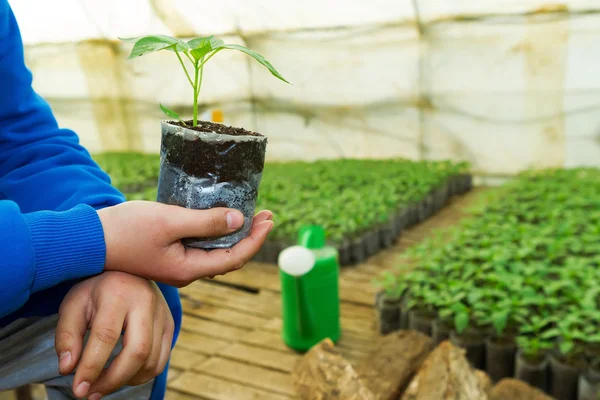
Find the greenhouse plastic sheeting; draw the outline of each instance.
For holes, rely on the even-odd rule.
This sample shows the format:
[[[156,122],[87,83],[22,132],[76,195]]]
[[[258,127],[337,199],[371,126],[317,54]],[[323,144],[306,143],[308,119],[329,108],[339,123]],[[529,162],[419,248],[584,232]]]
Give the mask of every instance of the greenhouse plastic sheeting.
[[[240,53],[222,52],[207,65],[200,99],[202,110],[223,109],[226,123],[255,130],[269,136],[267,158],[273,160],[361,157],[377,158],[401,156],[416,159],[452,158],[471,161],[479,175],[506,176],[528,167],[600,165],[600,4],[596,1],[572,1],[552,4],[540,1],[344,0],[211,0],[52,0],[11,0],[11,4],[20,23],[26,47],[26,61],[34,73],[34,87],[49,100],[62,126],[76,130],[90,151],[119,150],[158,151],[160,143],[160,102],[190,117],[192,92],[173,54],[158,53],[133,60],[126,60],[131,45],[117,39],[157,32],[185,38],[215,34],[229,42],[244,44],[264,55],[294,85],[287,85],[272,77],[263,67]]]

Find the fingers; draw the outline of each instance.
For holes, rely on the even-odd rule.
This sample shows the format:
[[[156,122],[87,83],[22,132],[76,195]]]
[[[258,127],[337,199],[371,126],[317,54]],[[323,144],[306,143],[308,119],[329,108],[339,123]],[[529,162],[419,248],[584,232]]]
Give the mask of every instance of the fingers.
[[[71,373],[77,364],[82,352],[83,344],[83,339],[87,330],[88,319],[86,313],[87,306],[89,299],[89,291],[75,291],[69,293],[65,298],[62,303],[59,310],[59,320],[56,328],[55,341],[55,347],[59,360],[59,372],[64,375]],[[70,293],[78,293],[74,296]]]
[[[107,362],[111,353],[118,341],[123,327],[126,313],[126,308],[121,306],[109,306],[105,308],[112,310],[111,313],[98,313],[93,320],[90,335],[82,356],[73,381],[73,393],[80,398],[85,397],[88,393],[91,386],[97,379]],[[117,301],[113,299],[110,301]]]
[[[125,333],[123,339],[123,349],[112,362],[105,374],[93,385],[89,391],[93,396],[89,396],[94,400],[100,395],[106,395],[113,392],[129,382],[144,366],[150,358],[153,350],[153,339],[154,335],[153,316],[154,307],[140,307],[130,312],[127,316]],[[160,348],[156,350],[160,353]],[[158,359],[158,355],[154,358]]]
[[[260,212],[254,217],[254,218],[252,226],[258,225],[258,224],[267,220],[272,220],[273,216],[272,212],[268,210],[264,210]]]
[[[157,368],[157,375],[161,373],[165,368],[170,356],[172,343],[174,332],[174,323],[171,315],[169,311],[169,323],[166,324],[165,330],[162,337],[162,343],[161,352],[159,358],[159,362]]]
[[[183,267],[187,270],[187,274],[193,279],[197,279],[208,276],[224,274],[233,270],[240,269],[260,250],[273,226],[273,221],[265,220],[253,226],[249,236],[238,243],[230,249],[223,249],[213,250],[209,252],[197,249],[188,249]]]
[[[164,329],[165,319],[163,314],[164,310],[160,307],[156,312],[154,318],[154,322],[152,342],[152,348],[149,357],[139,371],[129,380],[127,384],[135,386],[146,382],[156,376],[156,372],[161,352],[162,344],[162,340]]]
[[[217,237],[232,233],[242,227],[244,220],[244,216],[239,210],[224,208],[216,208],[204,210],[195,210],[174,206],[164,206],[169,207],[168,214],[164,219],[164,223],[168,225],[167,230],[172,238],[176,240],[192,237]]]

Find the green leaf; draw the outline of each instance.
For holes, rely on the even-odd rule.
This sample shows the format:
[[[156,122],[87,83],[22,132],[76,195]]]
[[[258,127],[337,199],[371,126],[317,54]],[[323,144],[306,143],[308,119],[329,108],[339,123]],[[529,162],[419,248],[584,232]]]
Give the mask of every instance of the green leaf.
[[[492,315],[492,324],[498,335],[499,335],[503,332],[506,327],[508,318],[508,314],[505,310],[500,312],[496,312],[496,313]]]
[[[190,49],[194,49],[204,47],[208,44],[212,50],[214,50],[224,45],[224,43],[222,40],[211,35],[207,37],[200,37],[189,40],[187,43]]]
[[[120,40],[128,42],[134,41],[134,44],[130,54],[127,58],[130,59],[161,50],[166,50],[175,51],[176,48],[179,51],[188,51],[188,44],[181,40],[164,35],[149,35],[149,36],[133,38],[119,38]]]
[[[159,105],[161,109],[168,117],[176,119],[186,125],[185,123],[179,115],[175,112],[171,110],[159,103]]]
[[[568,354],[574,347],[574,342],[565,340],[560,342],[559,347],[560,352],[564,355]]]
[[[215,38],[213,35],[208,37],[203,37],[192,39],[187,42],[188,46],[192,49],[190,53],[196,61],[200,60],[212,51],[224,45],[224,43],[221,39]]]
[[[214,49],[218,51],[222,49],[226,49],[237,50],[242,52],[252,57],[257,61],[268,69],[274,76],[283,81],[289,84],[289,83],[263,56],[243,46],[235,44],[225,44]]]
[[[469,316],[467,313],[463,312],[458,312],[460,313],[455,314],[454,320],[455,328],[458,334],[460,334],[465,331],[469,324]]]

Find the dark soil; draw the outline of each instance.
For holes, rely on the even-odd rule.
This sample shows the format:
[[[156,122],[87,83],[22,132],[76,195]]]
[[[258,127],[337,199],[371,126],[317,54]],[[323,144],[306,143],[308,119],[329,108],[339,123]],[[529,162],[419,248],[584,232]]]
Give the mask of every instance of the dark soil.
[[[500,345],[510,345],[515,343],[514,338],[515,337],[501,335],[503,336],[494,336],[489,339],[492,343]]]
[[[246,135],[262,137],[263,135],[253,131],[249,131],[243,128],[227,126],[219,123],[215,123],[206,121],[197,121],[197,126],[193,127],[193,120],[188,120],[190,121],[185,121],[187,125],[185,125],[178,121],[168,121],[169,124],[185,128],[202,132],[215,132],[221,134],[236,136],[242,136]]]
[[[522,357],[529,365],[533,366],[537,366],[541,364],[545,359],[545,355],[543,354],[533,355],[535,356],[523,354]]]
[[[183,135],[166,133],[162,137],[161,150],[167,163],[181,170],[188,175],[199,178],[213,178],[214,184],[222,182],[234,182],[247,181],[249,174],[259,173],[263,171],[267,140],[235,142],[224,137],[223,141],[207,143],[200,139],[196,140],[186,140]],[[214,132],[236,136],[243,135],[262,136],[262,135],[239,128],[230,127],[219,124],[201,121],[195,128],[187,127],[199,131]],[[182,126],[180,122],[173,125]]]

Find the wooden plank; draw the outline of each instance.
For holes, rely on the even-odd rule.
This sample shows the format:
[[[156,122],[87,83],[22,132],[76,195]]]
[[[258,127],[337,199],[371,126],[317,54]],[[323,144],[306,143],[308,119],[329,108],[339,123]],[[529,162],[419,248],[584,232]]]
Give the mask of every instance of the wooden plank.
[[[299,354],[292,354],[238,343],[221,350],[218,354],[219,356],[235,360],[290,373],[300,356]]]
[[[223,323],[232,326],[250,329],[256,328],[266,323],[269,319],[234,310],[218,307],[208,304],[201,304],[201,305],[184,298],[181,300],[184,313]]]
[[[176,344],[176,348],[206,355],[211,355],[215,354],[230,344],[230,342],[213,338],[196,333],[181,330]]]
[[[249,385],[256,388],[288,395],[294,396],[295,392],[290,374],[260,367],[227,359],[218,357],[214,357],[194,370],[195,371],[222,378],[236,382]]]
[[[207,356],[195,353],[190,352],[186,347],[185,342],[182,347],[176,346],[172,351],[170,359],[170,366],[178,369],[185,370],[191,369],[191,368],[200,364],[206,360]]]
[[[189,394],[199,396],[204,399],[217,400],[282,400],[289,399],[289,396],[266,391],[249,387],[249,386],[194,372],[186,372],[170,383],[169,387],[178,391]]]
[[[240,341],[243,343],[265,348],[280,351],[286,353],[295,353],[295,351],[286,346],[278,331],[257,330],[241,338]]]
[[[343,329],[349,331],[368,333],[375,331],[376,321],[373,319],[359,319],[341,316],[340,319],[340,323]]]
[[[166,396],[165,399],[168,400],[197,400],[201,397],[192,396],[172,390],[167,390]]]
[[[372,305],[368,305],[356,304],[345,302],[341,302],[340,307],[340,312],[342,316],[354,317],[355,318],[373,319],[376,315],[375,309]]]
[[[216,306],[238,310],[259,316],[268,317],[279,314],[281,309],[281,303],[280,296],[272,292],[263,290],[259,293],[253,294],[236,289],[214,284],[208,284],[199,281],[181,290],[183,294],[199,302]]]
[[[342,301],[348,301],[350,302],[368,305],[374,305],[374,297],[377,290],[375,287],[369,287],[355,284],[357,283],[341,281],[339,283],[339,296]]]
[[[280,332],[282,328],[282,319],[279,317],[275,317],[266,322],[265,324],[261,325],[260,329],[275,332]]]
[[[167,383],[168,382],[173,380],[180,376],[184,371],[181,369],[171,366],[170,367],[168,371],[167,379]]]
[[[252,331],[247,328],[242,328],[221,323],[185,314],[184,313],[182,323],[182,328],[188,331],[202,334],[207,336],[231,340],[236,340]]]
[[[213,278],[216,280],[260,289],[272,290],[278,292],[280,291],[280,282],[277,268],[273,266],[274,274],[270,272],[268,268],[260,267],[253,263],[249,263],[247,266],[237,271]]]

